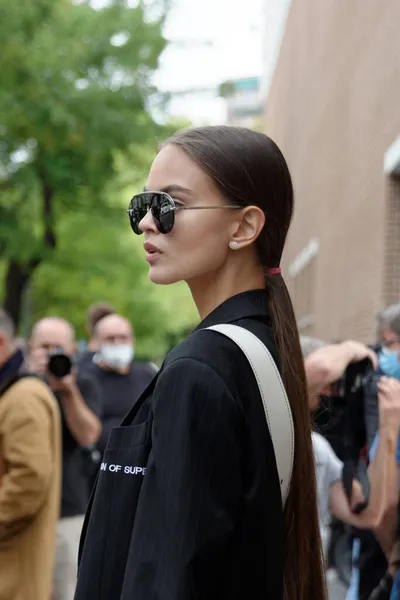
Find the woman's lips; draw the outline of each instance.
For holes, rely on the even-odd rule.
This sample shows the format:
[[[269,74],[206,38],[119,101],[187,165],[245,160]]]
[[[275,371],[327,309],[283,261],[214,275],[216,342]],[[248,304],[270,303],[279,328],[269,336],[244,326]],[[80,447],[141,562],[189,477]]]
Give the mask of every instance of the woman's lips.
[[[150,263],[154,262],[162,253],[157,247],[152,244],[148,242],[144,242],[144,248],[146,252],[146,261]]]

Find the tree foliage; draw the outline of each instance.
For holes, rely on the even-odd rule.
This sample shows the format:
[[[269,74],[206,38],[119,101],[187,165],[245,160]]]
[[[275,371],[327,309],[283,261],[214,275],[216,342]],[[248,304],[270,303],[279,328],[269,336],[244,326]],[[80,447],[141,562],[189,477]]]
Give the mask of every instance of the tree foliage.
[[[8,262],[5,277],[5,304],[17,322],[19,317],[22,291],[34,271],[56,248],[58,223],[64,216],[78,212],[89,215],[95,210],[106,219],[112,219],[116,209],[106,192],[109,183],[115,173],[115,162],[118,152],[131,156],[134,171],[142,167],[139,148],[160,136],[160,129],[153,121],[147,109],[148,98],[154,93],[150,80],[165,42],[160,32],[166,8],[161,0],[152,6],[140,1],[133,9],[123,0],[113,0],[100,10],[96,10],[87,2],[73,2],[69,0],[33,0],[29,3],[0,0],[0,36],[2,40],[2,67],[0,71],[0,187],[1,191],[0,218],[0,256]],[[147,6],[158,9],[158,18],[150,20],[146,15]]]
[[[23,315],[25,329],[34,319],[51,314],[61,315],[71,320],[82,335],[86,306],[94,301],[107,300],[133,320],[141,353],[158,357],[165,351],[169,338],[182,328],[189,328],[195,317],[186,291],[181,287],[159,291],[149,283],[139,241],[130,232],[126,217],[127,189],[142,185],[158,140],[169,134],[170,130],[155,123],[148,109],[150,104],[160,106],[161,98],[150,81],[165,43],[161,32],[168,5],[164,0],[107,0],[99,10],[86,0],[33,0],[26,2],[0,1],[0,36],[2,40],[0,82],[0,277],[4,305],[18,325]]]

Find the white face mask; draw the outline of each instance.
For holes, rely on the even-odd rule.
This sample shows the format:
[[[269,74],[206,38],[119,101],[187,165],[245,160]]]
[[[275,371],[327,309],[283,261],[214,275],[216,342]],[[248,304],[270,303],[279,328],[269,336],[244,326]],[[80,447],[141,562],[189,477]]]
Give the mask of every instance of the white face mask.
[[[127,367],[132,361],[134,356],[134,349],[132,344],[104,344],[101,348],[99,354],[99,359],[104,363],[111,368],[115,369]]]

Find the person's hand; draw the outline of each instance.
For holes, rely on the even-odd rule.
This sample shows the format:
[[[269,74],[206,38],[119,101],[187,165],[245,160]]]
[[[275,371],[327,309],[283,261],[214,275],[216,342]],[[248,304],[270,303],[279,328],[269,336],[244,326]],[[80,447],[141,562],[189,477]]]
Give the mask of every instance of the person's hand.
[[[378,367],[378,358],[376,353],[372,349],[365,345],[359,342],[351,340],[348,340],[342,343],[343,347],[345,347],[347,354],[348,352],[349,363],[356,363],[368,358],[372,363],[373,368],[375,371]]]
[[[46,379],[51,389],[55,392],[66,395],[72,393],[76,386],[76,376],[74,372],[72,372],[68,375],[62,378],[57,378],[48,371],[46,374]]]
[[[41,375],[45,375],[47,370],[48,364],[48,353],[45,349],[41,348],[37,348],[30,353],[27,362],[29,370],[37,374]]]
[[[388,430],[394,433],[397,440],[397,436],[400,428],[400,381],[393,378],[381,377],[378,383],[379,418],[379,431]]]
[[[343,375],[350,364],[359,362],[367,358],[371,360],[373,369],[378,368],[378,359],[376,353],[365,345],[359,342],[349,340],[341,343],[327,345],[319,348],[306,357],[305,362],[308,389],[310,397],[324,393],[324,389],[339,380]],[[330,394],[331,390],[327,389],[325,393]]]

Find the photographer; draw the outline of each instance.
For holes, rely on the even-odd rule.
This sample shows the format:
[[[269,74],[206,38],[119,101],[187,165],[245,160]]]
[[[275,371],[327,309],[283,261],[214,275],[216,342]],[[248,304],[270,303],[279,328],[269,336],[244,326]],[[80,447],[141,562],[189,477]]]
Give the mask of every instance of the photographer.
[[[76,352],[74,330],[68,322],[60,318],[45,318],[37,323],[33,328],[29,345],[28,363],[31,370],[45,377],[59,402],[62,418],[62,460],[63,464],[61,512],[57,528],[56,558],[54,576],[54,600],[73,600],[76,582],[78,547],[85,512],[88,500],[89,492],[85,462],[88,458],[83,449],[94,447],[101,433],[99,389],[95,381],[87,375],[76,377],[73,365],[73,358]]]
[[[350,507],[342,481],[342,464],[333,451],[328,442],[317,433],[313,433],[313,442],[316,464],[322,536],[325,534],[329,513],[346,523],[361,528],[372,528],[378,525],[389,501],[389,494],[393,487],[394,474],[391,465],[395,457],[395,442],[400,424],[400,386],[396,380],[382,378],[379,390],[380,442],[374,459],[367,470],[371,487],[369,502],[366,508],[359,514],[354,514],[351,509],[363,499],[362,489],[357,481],[353,481],[353,490]],[[309,388],[311,392],[321,391],[342,376],[348,365],[370,357],[373,366],[377,367],[377,358],[374,352],[365,346],[356,342],[350,341],[335,345],[322,346],[323,342],[315,341],[316,349],[305,357],[306,373],[308,380],[311,384]],[[311,350],[310,340],[301,339],[304,354]],[[313,398],[312,409],[317,404]]]
[[[372,558],[383,553],[387,559],[389,564],[388,570],[371,596],[371,600],[382,600],[388,598],[393,578],[394,578],[393,587],[390,597],[391,600],[400,600],[400,528],[399,518],[400,510],[399,495],[400,437],[398,441],[396,460],[397,464],[396,470],[397,472],[396,485],[393,490],[392,501],[379,527],[376,531],[376,536],[381,546],[382,552],[376,548]],[[388,307],[378,314],[379,342],[379,363],[380,371],[394,378],[400,382],[400,303]],[[372,454],[376,443],[379,438],[379,431],[371,451]],[[369,560],[365,568],[370,568]],[[360,548],[365,551],[365,544]]]
[[[370,494],[366,508],[358,514],[353,513],[356,504],[363,503],[364,499],[361,485],[357,480],[353,480],[350,504],[342,480],[343,464],[334,453],[329,443],[319,434],[313,433],[313,443],[316,466],[319,506],[322,538],[326,541],[330,514],[350,525],[360,528],[374,528],[378,526],[392,500],[393,487],[395,486],[395,473],[393,467],[395,459],[396,440],[400,423],[400,387],[396,379],[382,378],[378,385],[380,434],[379,445],[373,461],[369,464],[368,475],[370,486]],[[378,366],[378,358],[372,350],[360,343],[351,341],[330,345],[318,340],[302,337],[301,341],[310,393],[310,409],[315,411],[318,407],[321,395],[329,396],[333,384],[342,377],[351,363],[359,363],[367,357],[375,370]],[[340,420],[335,422],[335,416],[328,407],[325,411],[334,422],[329,430],[334,441],[335,427],[342,431]],[[353,401],[343,398],[342,403]]]

